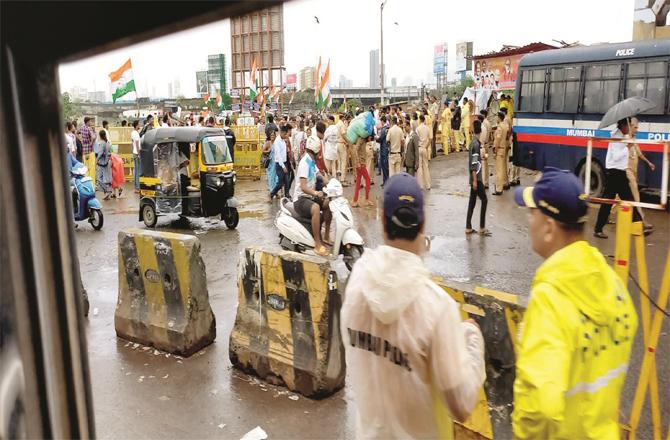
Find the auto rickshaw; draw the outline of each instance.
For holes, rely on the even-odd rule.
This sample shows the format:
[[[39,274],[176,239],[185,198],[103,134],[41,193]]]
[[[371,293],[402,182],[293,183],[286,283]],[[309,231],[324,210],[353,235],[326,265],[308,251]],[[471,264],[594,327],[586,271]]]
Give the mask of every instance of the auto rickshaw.
[[[238,225],[239,217],[234,192],[236,180],[232,157],[223,129],[208,127],[166,127],[150,130],[142,137],[140,157],[140,200],[139,221],[143,221],[147,227],[155,227],[158,216],[169,214],[177,214],[183,217],[203,217],[220,216],[228,228],[233,229]]]

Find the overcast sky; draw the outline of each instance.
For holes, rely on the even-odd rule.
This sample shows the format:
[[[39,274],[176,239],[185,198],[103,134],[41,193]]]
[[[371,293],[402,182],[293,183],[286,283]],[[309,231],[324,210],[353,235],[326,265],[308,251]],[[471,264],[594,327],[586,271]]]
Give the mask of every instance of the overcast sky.
[[[631,40],[634,0],[571,0],[551,1],[525,0],[503,1],[481,0],[474,2],[447,0],[388,0],[384,12],[384,45],[387,86],[396,77],[399,85],[418,84],[432,76],[433,45],[447,41],[449,49],[449,62],[453,67],[456,41],[473,41],[475,55],[500,49],[503,44],[523,45],[539,41],[551,44],[553,39],[590,44],[600,42],[618,42]],[[369,81],[369,51],[380,47],[379,0],[295,0],[284,4],[285,60],[287,73],[296,73],[306,65],[316,65],[319,56],[331,60],[331,85],[337,86],[340,74],[352,79],[355,86],[367,86]],[[188,97],[196,95],[195,71],[206,69],[208,54],[225,53],[230,70],[230,21],[225,20],[62,66],[59,71],[61,91],[66,91],[76,85],[92,90],[109,90],[109,73],[118,68],[130,57],[132,61],[136,84],[141,95],[167,96],[168,83],[178,79],[182,94]],[[319,17],[320,24],[316,24],[315,15]]]

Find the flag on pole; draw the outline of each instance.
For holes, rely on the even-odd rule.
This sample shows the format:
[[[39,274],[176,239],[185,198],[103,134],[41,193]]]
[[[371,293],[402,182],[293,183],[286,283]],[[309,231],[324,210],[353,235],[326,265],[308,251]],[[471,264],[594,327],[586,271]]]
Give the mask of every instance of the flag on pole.
[[[251,75],[251,79],[249,87],[249,99],[252,100],[258,95],[258,89],[257,68],[256,59],[254,58],[252,62]]]
[[[322,101],[324,106],[329,107],[332,105],[332,99],[330,91],[329,83],[330,67],[330,60],[328,60],[328,64],[321,80],[321,91]]]
[[[316,77],[315,96],[315,102],[317,110],[321,109],[320,108],[321,102],[322,101],[320,93],[320,89],[321,67],[321,57],[319,57],[319,60],[318,65],[316,71],[317,79]]]
[[[132,69],[131,59],[129,58],[119,69],[109,74],[110,79],[112,83],[112,88],[113,92],[112,94],[113,102],[130,92],[136,91]]]
[[[222,98],[222,96],[220,92],[217,94],[216,103],[216,104],[218,108],[222,107],[223,103]]]

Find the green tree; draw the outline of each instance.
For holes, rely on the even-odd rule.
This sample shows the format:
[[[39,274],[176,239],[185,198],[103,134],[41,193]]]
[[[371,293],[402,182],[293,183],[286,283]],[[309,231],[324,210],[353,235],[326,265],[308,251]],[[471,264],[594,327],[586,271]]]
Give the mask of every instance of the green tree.
[[[475,82],[473,77],[469,75],[467,76],[454,85],[447,87],[447,94],[450,99],[456,94],[459,98],[467,88],[474,86]]]
[[[78,104],[72,100],[69,93],[66,92],[61,95],[61,113],[64,121],[71,121],[76,118],[81,116],[81,110]]]

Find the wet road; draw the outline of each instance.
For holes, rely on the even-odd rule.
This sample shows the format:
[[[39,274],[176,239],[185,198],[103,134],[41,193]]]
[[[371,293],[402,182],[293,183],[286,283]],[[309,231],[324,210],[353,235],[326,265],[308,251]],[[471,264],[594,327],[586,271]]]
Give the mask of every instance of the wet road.
[[[267,385],[233,369],[228,358],[228,338],[233,325],[237,302],[236,275],[239,252],[249,245],[278,246],[277,234],[272,223],[278,207],[268,203],[265,181],[239,181],[236,190],[241,203],[241,219],[237,230],[228,230],[222,222],[195,219],[189,228],[179,228],[173,218],[159,218],[159,229],[198,235],[201,241],[203,258],[206,266],[210,301],[218,323],[216,342],[188,359],[182,359],[115,338],[113,318],[117,295],[117,232],[123,228],[139,227],[137,199],[129,186],[123,199],[104,202],[105,224],[102,231],[96,232],[83,222],[75,232],[83,277],[92,304],[88,324],[88,341],[97,435],[102,438],[238,438],[260,425],[271,438],[352,438],[355,425],[354,401],[348,387],[329,398],[317,402],[293,395],[282,388]],[[526,297],[534,271],[542,261],[531,250],[524,211],[516,207],[509,192],[500,197],[489,196],[487,226],[493,233],[493,237],[465,236],[464,229],[467,206],[467,182],[466,155],[461,153],[435,159],[432,163],[433,188],[427,195],[427,233],[433,238],[431,251],[425,260],[432,271],[448,280],[516,293]],[[670,242],[668,213],[648,212],[649,221],[657,226],[646,247],[652,297],[657,296],[666,253]],[[357,227],[367,246],[373,247],[381,243],[380,204],[375,208],[355,209]],[[659,378],[662,392],[669,393],[670,361],[667,318],[659,351]],[[614,254],[614,227],[609,225],[611,238],[607,240],[587,239],[608,255]],[[622,401],[622,413],[628,415],[635,383],[629,379]],[[643,348],[637,343],[631,369],[638,371]],[[381,198],[380,177],[370,195]],[[535,176],[523,172],[522,184],[531,184]],[[588,232],[592,230],[596,210],[591,210]],[[335,264],[341,276],[347,274],[341,261]],[[639,431],[640,438],[649,438],[647,426]],[[476,207],[473,225],[478,226],[479,205]],[[663,417],[667,422],[669,409],[666,401]],[[649,424],[647,416],[642,418],[643,425]],[[637,303],[638,293],[631,289]]]

